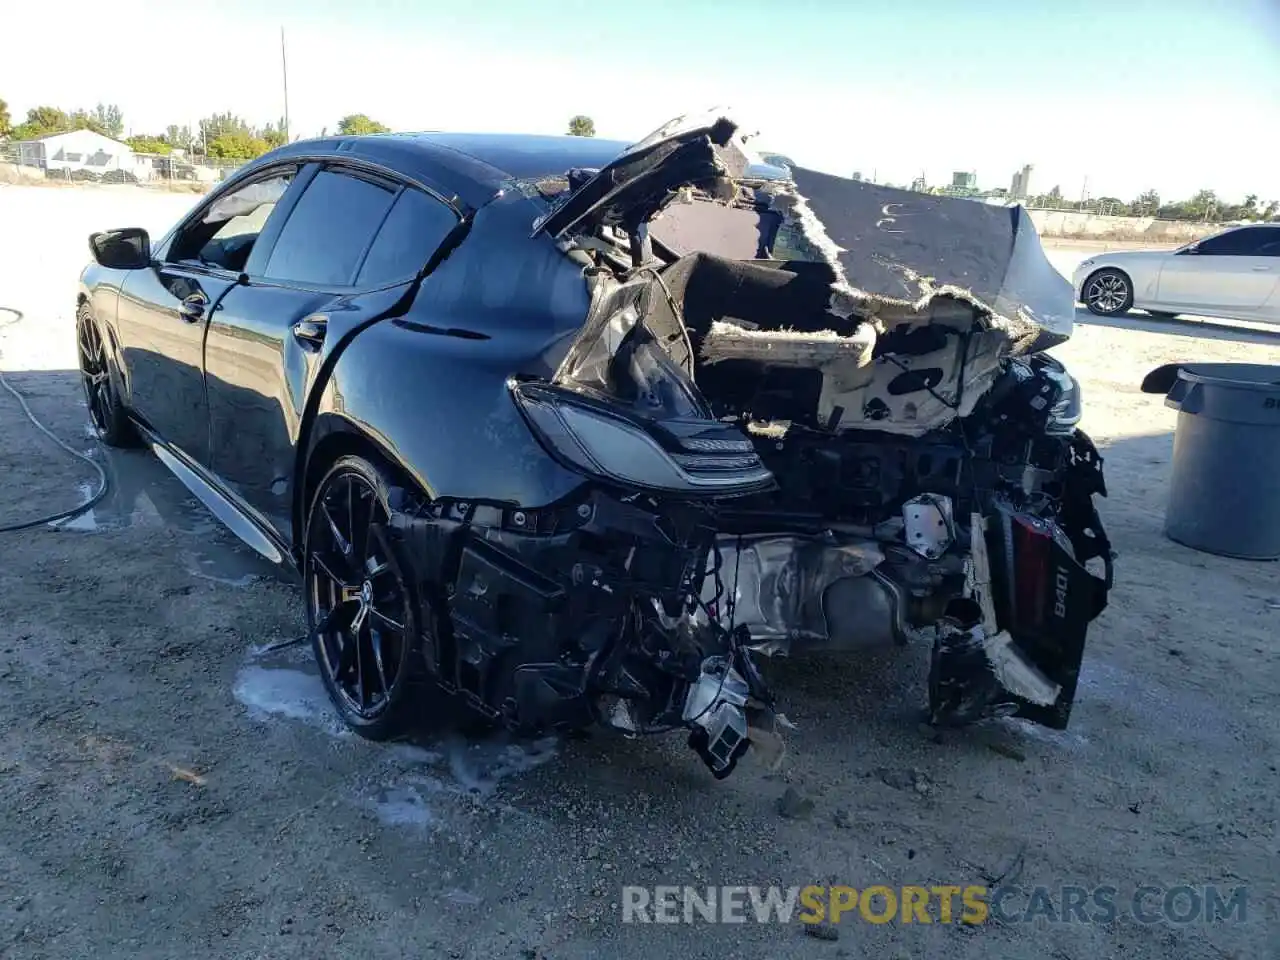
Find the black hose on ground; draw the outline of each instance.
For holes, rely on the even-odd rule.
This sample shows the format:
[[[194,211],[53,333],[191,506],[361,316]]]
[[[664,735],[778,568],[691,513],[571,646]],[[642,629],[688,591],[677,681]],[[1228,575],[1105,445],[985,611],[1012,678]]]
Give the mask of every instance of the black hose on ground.
[[[76,450],[52,433],[32,412],[25,397],[7,381],[2,370],[0,370],[0,385],[18,401],[26,417],[35,427],[60,448],[72,456],[87,463],[96,471],[99,481],[99,489],[84,502],[73,508],[52,514],[8,525],[0,525],[0,533],[15,532],[73,518],[91,509],[105,497],[109,488],[108,476],[102,466],[90,456]],[[24,319],[24,313],[14,308],[0,306],[0,312],[12,315],[13,319],[0,325],[0,331],[16,325]]]

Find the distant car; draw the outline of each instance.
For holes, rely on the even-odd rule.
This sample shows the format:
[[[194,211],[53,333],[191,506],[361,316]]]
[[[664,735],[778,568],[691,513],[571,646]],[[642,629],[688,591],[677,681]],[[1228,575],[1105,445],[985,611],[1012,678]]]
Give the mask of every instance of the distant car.
[[[1086,259],[1076,269],[1073,280],[1077,298],[1090,312],[1102,316],[1122,315],[1135,306],[1157,317],[1170,318],[1185,314],[1280,323],[1280,223],[1237,227],[1172,250],[1110,252]]]

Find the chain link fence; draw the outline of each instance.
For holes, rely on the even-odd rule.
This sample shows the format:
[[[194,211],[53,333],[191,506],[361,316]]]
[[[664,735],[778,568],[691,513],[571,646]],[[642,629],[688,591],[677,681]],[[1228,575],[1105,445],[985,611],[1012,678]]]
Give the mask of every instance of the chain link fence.
[[[52,181],[56,182],[124,184],[154,187],[185,188],[197,193],[224,179],[247,161],[225,160],[194,155],[136,153],[132,151],[82,153],[60,149],[50,155],[47,143],[40,141],[0,142],[0,181],[19,182]]]

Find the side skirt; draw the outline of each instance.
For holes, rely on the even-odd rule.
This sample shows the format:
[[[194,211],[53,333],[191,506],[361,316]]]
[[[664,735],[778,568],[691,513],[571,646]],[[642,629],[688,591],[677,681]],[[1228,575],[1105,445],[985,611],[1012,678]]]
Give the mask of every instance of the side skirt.
[[[220,521],[244,543],[268,561],[291,570],[297,569],[290,547],[252,507],[216,481],[206,470],[194,463],[180,451],[167,444],[148,428],[135,420],[134,425],[162,464]]]

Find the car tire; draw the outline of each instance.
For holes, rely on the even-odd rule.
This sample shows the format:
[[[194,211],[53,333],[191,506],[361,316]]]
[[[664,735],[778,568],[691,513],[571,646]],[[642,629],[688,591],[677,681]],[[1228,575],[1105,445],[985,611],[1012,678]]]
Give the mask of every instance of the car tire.
[[[1163,320],[1171,320],[1176,319],[1180,316],[1178,313],[1159,311],[1148,309],[1145,312],[1154,319]]]
[[[1114,268],[1104,268],[1090,275],[1082,286],[1081,291],[1082,299],[1086,307],[1091,313],[1101,316],[1116,316],[1126,314],[1133,305],[1133,286],[1130,277],[1122,271]]]
[[[387,469],[361,456],[345,456],[337,460],[318,483],[308,511],[302,569],[304,599],[312,647],[325,689],[347,728],[370,740],[384,740],[406,733],[410,725],[412,692],[424,674],[419,627],[422,621],[413,586],[418,582],[407,559],[387,534],[391,485]]]
[[[76,312],[76,333],[81,379],[92,427],[100,442],[113,447],[129,447],[138,445],[138,435],[118,394],[112,374],[112,365],[101,328],[87,304],[82,304]]]

